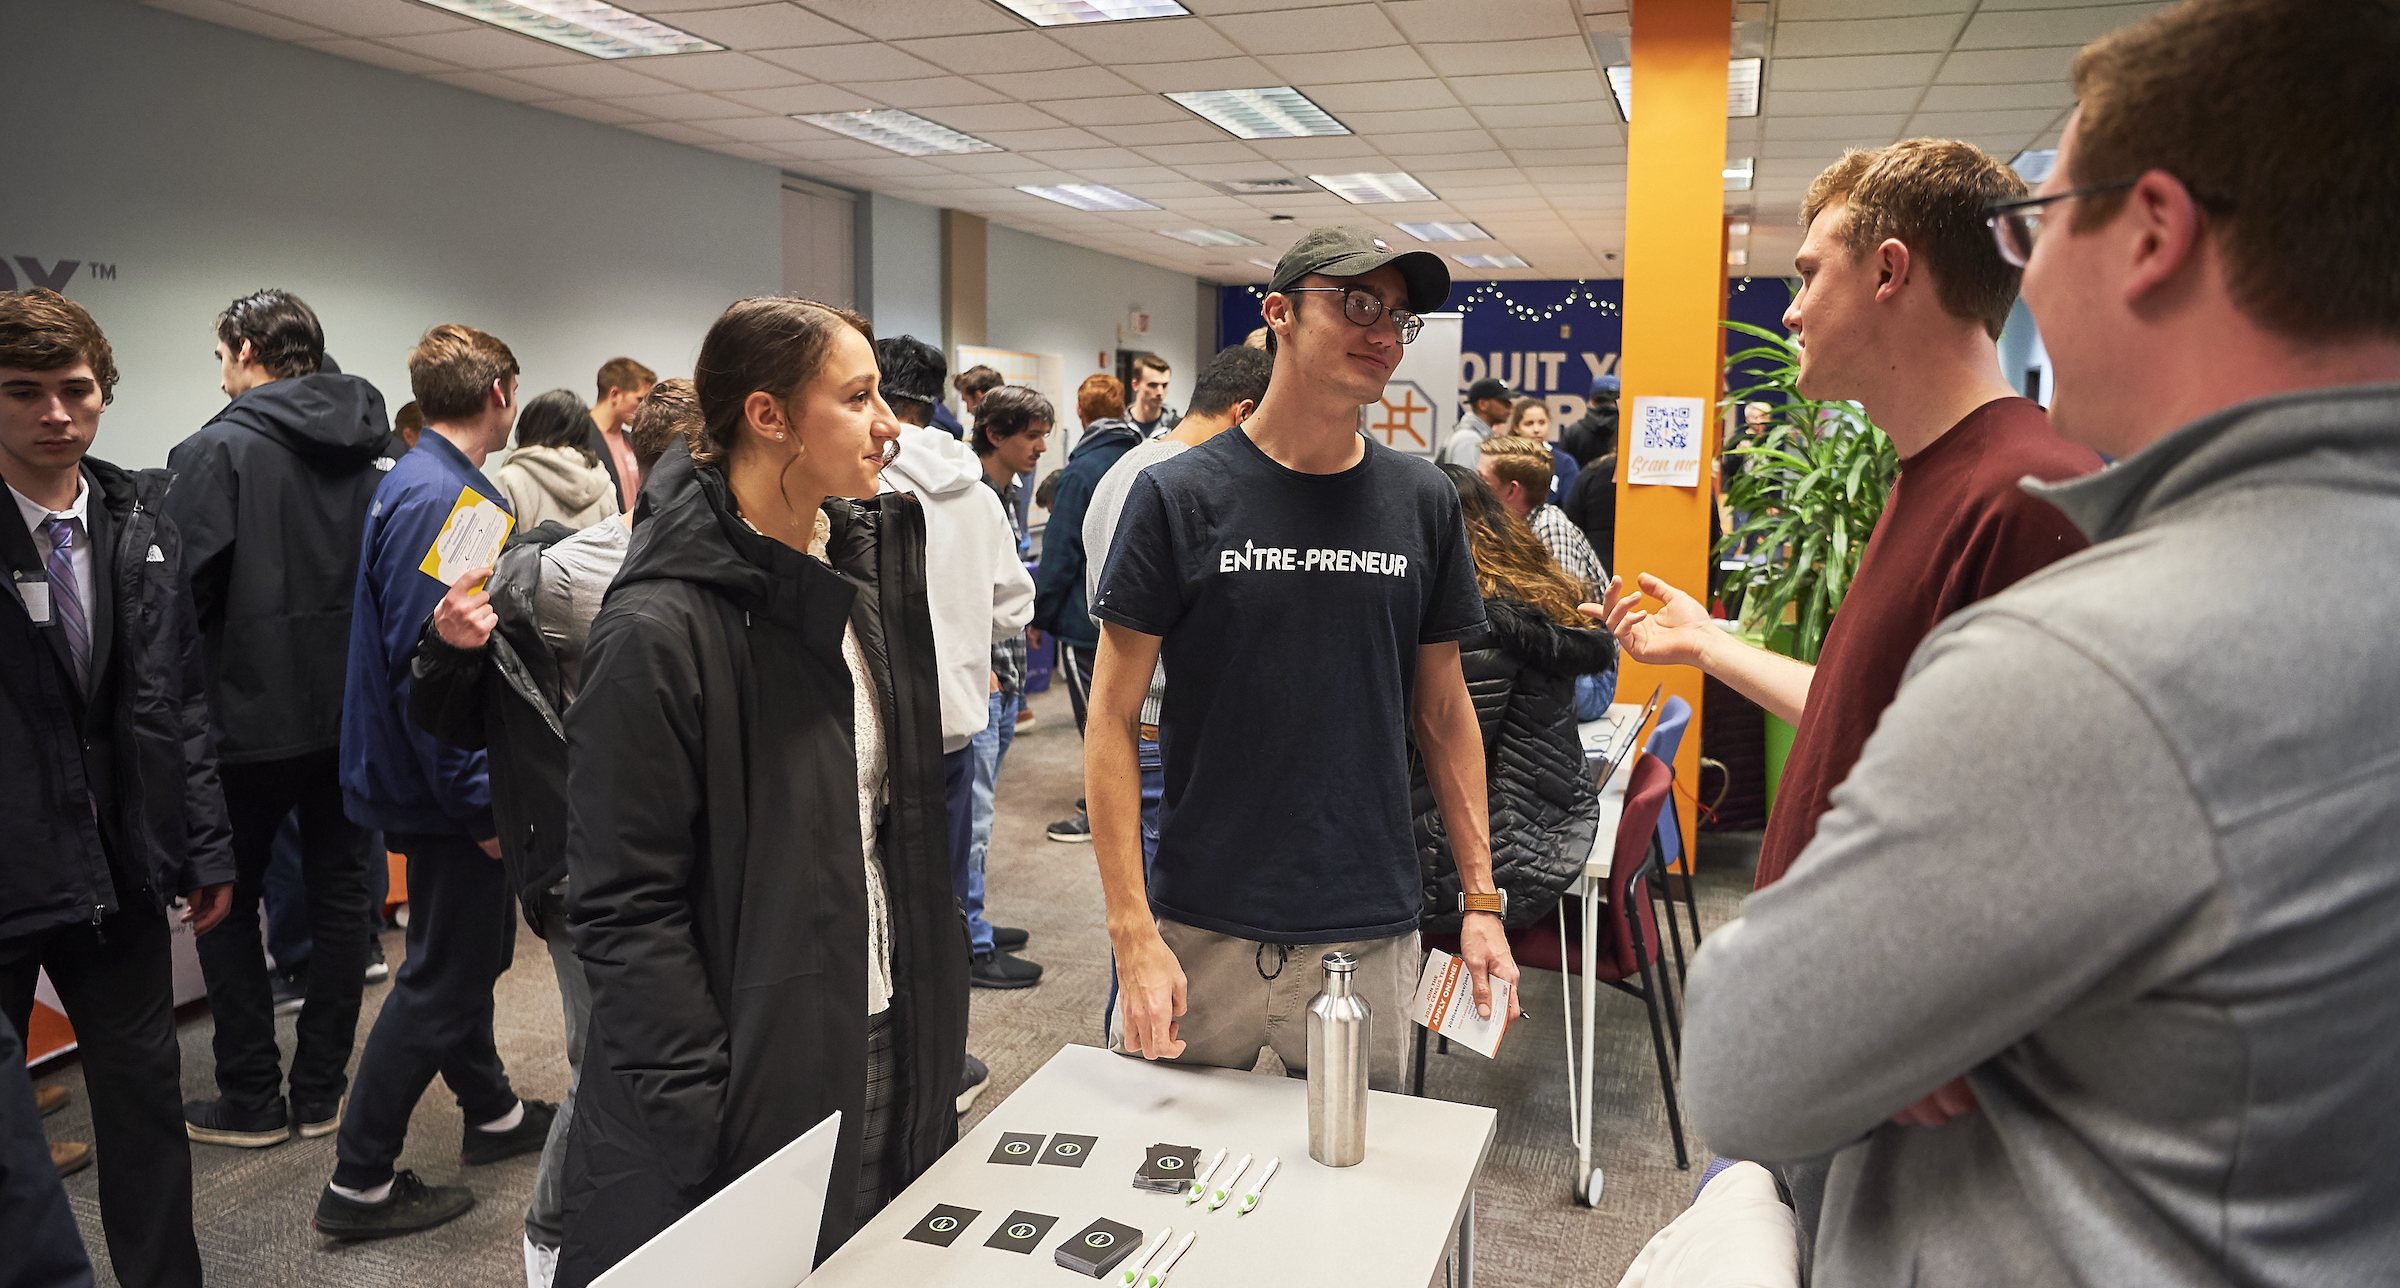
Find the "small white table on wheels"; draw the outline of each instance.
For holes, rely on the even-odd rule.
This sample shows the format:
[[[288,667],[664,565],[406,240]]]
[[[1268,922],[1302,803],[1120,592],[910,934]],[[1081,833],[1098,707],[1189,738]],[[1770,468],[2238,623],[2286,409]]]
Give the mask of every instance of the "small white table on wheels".
[[[1171,1279],[1186,1288],[1267,1285],[1422,1284],[1439,1274],[1456,1232],[1460,1288],[1473,1283],[1473,1186],[1494,1135],[1493,1108],[1370,1092],[1365,1162],[1342,1170],[1320,1166],[1308,1154],[1306,1082],[1298,1079],[1151,1063],[1084,1046],[1066,1046],[809,1278],[807,1288],[916,1288],[926,1285],[1067,1287],[1087,1279],[1054,1263],[1055,1247],[1101,1216],[1151,1232],[1163,1226],[1200,1232]],[[1245,1152],[1282,1163],[1255,1212],[1237,1216],[1236,1202],[1214,1212],[1172,1196],[1135,1191],[1130,1182],[1157,1142],[1229,1150],[1227,1168]],[[999,1165],[988,1161],[1006,1132],[1097,1136],[1083,1167]],[[1030,1256],[984,1245],[1015,1209],[1059,1218]],[[980,1212],[947,1249],[901,1237],[942,1203]],[[1376,1024],[1407,1021],[1378,1015]]]
[[[1568,1044],[1568,1070],[1572,1135],[1577,1149],[1576,1198],[1586,1207],[1596,1206],[1603,1186],[1602,1170],[1594,1164],[1593,1065],[1597,990],[1596,963],[1600,948],[1599,917],[1606,904],[1607,888],[1634,755],[1627,753],[1602,787],[1600,820],[1587,861],[1570,892],[1580,899],[1583,991],[1580,1034],[1575,1023],[1572,981],[1561,980]],[[1591,757],[1624,743],[1628,727],[1642,716],[1642,704],[1616,703],[1601,718],[1580,725],[1581,744]],[[1563,901],[1560,910],[1562,943],[1565,935]]]

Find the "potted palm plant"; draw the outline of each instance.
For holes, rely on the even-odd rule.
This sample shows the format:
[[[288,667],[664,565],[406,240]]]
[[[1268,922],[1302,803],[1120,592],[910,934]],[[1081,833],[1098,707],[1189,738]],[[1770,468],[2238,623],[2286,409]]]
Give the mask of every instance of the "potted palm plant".
[[[1727,470],[1724,498],[1735,519],[1717,549],[1718,565],[1728,567],[1721,590],[1728,603],[1739,599],[1739,631],[1745,638],[1814,665],[1897,475],[1900,462],[1893,444],[1855,402],[1810,400],[1798,392],[1799,349],[1789,338],[1736,320],[1720,324],[1759,342],[1725,358],[1728,389],[1721,408],[1762,400],[1777,406],[1765,434],[1727,449],[1740,468]],[[1770,713],[1767,719],[1768,796],[1770,807],[1794,730]]]

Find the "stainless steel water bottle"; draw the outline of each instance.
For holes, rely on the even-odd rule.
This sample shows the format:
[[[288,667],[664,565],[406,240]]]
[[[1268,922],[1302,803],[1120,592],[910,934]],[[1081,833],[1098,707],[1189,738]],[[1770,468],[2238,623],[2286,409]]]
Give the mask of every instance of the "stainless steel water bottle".
[[[1365,1155],[1369,1035],[1373,1018],[1370,1006],[1354,993],[1352,977],[1358,962],[1351,954],[1336,951],[1323,956],[1323,988],[1309,1003],[1306,1027],[1310,1155],[1326,1166],[1345,1167],[1361,1163]]]

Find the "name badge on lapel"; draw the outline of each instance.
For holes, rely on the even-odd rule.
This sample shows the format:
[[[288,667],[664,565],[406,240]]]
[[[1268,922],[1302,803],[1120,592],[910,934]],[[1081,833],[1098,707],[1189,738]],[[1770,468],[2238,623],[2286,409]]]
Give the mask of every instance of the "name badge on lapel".
[[[50,589],[46,581],[27,579],[21,571],[12,574],[25,609],[33,624],[38,626],[50,624],[52,617]]]

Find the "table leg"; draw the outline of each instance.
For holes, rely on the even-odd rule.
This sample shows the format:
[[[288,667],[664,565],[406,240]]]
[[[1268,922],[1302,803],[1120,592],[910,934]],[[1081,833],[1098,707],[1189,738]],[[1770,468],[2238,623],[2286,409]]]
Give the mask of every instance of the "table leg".
[[[1474,1194],[1470,1193],[1459,1236],[1459,1270],[1458,1288],[1474,1288],[1474,1238],[1475,1204]]]
[[[1595,1042],[1598,931],[1601,887],[1587,879],[1581,904],[1583,957],[1582,1076],[1578,1090],[1582,1119],[1586,1126],[1584,1138],[1579,1144],[1579,1173],[1576,1179],[1579,1196],[1587,1207],[1598,1205],[1597,1169],[1594,1165],[1597,1126],[1594,1114],[1592,1077]]]

